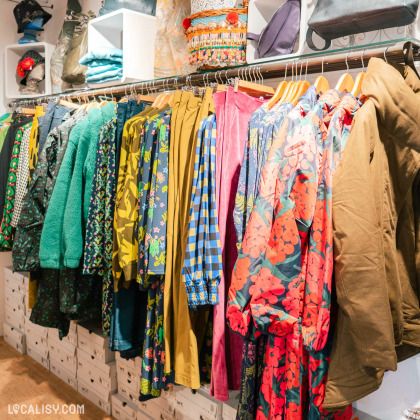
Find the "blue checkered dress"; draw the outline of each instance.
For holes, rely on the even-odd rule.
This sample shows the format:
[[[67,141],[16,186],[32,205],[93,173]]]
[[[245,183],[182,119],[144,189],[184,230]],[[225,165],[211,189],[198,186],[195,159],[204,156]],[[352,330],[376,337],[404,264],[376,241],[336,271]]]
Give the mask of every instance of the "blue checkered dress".
[[[195,309],[201,305],[217,305],[219,301],[218,288],[223,269],[215,194],[216,140],[216,122],[215,115],[212,115],[202,121],[198,132],[193,183],[188,231],[188,239],[183,270],[183,281],[187,289],[189,307]]]

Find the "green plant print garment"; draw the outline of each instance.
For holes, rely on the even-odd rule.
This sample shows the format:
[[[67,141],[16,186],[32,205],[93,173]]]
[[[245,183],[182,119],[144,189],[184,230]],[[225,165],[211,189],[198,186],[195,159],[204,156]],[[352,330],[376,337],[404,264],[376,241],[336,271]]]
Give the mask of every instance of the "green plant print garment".
[[[166,248],[167,207],[168,193],[168,180],[169,148],[171,109],[160,114],[158,118],[145,127],[146,139],[141,171],[141,183],[139,189],[139,222],[138,229],[139,247],[138,270],[138,280],[142,288],[147,288],[149,283],[148,279],[149,275],[165,275]]]
[[[33,122],[30,122],[18,128],[15,138],[9,170],[7,182],[7,187],[6,191],[5,204],[3,211],[3,215],[0,227],[0,251],[8,251],[12,249],[13,243],[13,233],[15,229],[12,226],[12,219],[14,211],[14,205],[16,189],[17,173],[19,162],[21,145],[25,131],[31,128]]]

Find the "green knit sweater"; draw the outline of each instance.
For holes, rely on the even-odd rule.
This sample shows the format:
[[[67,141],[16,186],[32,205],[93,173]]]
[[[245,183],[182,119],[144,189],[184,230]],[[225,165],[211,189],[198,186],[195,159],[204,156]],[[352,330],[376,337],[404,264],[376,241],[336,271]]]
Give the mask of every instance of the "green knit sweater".
[[[84,236],[86,227],[87,217],[95,167],[96,154],[99,138],[100,127],[115,116],[115,104],[109,103],[101,108],[95,108],[89,111],[88,117],[73,129],[47,212],[41,238],[40,251],[41,267],[61,269],[65,267],[74,268],[78,267],[83,253]],[[79,137],[73,136],[74,130],[80,126]]]

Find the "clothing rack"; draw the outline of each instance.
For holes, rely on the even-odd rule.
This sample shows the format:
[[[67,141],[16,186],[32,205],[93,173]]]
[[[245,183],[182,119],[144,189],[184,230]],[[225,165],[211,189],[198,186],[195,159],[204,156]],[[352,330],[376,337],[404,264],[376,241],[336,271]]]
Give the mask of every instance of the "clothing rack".
[[[157,79],[122,85],[118,85],[106,88],[86,88],[66,91],[59,94],[43,96],[29,99],[19,99],[9,103],[9,107],[42,103],[53,100],[66,99],[80,99],[105,95],[126,96],[131,93],[154,92],[192,87],[208,86],[212,82],[224,84],[236,77],[263,84],[264,79],[280,78],[292,75],[292,68],[300,75],[321,73],[366,67],[369,59],[374,57],[385,59],[388,63],[393,64],[410,61],[413,67],[416,60],[420,60],[420,46],[410,41],[400,40],[342,49],[338,50],[321,52],[267,62],[257,65],[248,65],[197,73],[191,75]]]

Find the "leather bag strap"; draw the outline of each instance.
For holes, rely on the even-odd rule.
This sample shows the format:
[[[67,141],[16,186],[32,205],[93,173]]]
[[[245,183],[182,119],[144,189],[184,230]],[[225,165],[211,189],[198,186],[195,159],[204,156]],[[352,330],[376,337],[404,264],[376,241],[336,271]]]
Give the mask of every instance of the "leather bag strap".
[[[319,51],[323,51],[328,49],[331,45],[331,40],[325,40],[324,38],[325,44],[326,45],[322,48],[319,48],[315,46],[312,39],[313,35],[314,32],[312,28],[308,28],[307,34],[306,37],[306,41],[308,45],[312,50]]]

